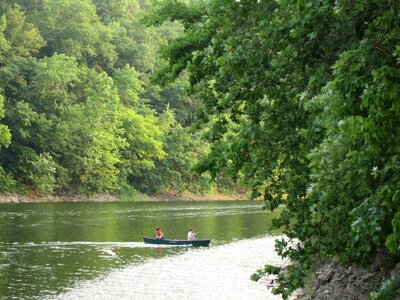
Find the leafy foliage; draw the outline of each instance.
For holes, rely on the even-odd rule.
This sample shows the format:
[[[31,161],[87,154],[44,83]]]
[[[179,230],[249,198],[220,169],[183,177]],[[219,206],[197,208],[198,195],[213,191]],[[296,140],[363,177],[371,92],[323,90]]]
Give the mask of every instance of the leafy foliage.
[[[157,25],[161,20],[180,19],[185,29],[184,36],[170,42],[163,52],[170,65],[159,73],[162,81],[172,80],[184,71],[188,72],[192,92],[203,100],[204,108],[201,119],[212,126],[207,136],[212,145],[211,152],[200,165],[200,171],[210,170],[214,176],[227,167],[234,174],[243,174],[252,184],[254,197],[262,195],[268,208],[272,210],[284,203],[285,209],[280,218],[274,221],[275,226],[287,226],[286,234],[292,242],[278,241],[276,247],[279,254],[290,259],[294,264],[286,271],[272,272],[279,274],[280,286],[274,291],[286,298],[303,284],[304,270],[308,269],[315,258],[337,256],[343,261],[367,264],[372,260],[377,249],[386,247],[395,259],[399,257],[399,135],[400,108],[398,104],[399,94],[399,7],[395,1],[292,1],[205,1],[201,17],[189,18],[190,13],[180,14],[172,8],[169,1],[162,2],[157,12],[150,19]],[[273,269],[267,268],[257,273],[255,279]],[[194,16],[197,12],[196,5],[191,12]],[[188,10],[183,2],[174,7],[183,6]]]
[[[158,48],[169,39],[181,35],[184,26],[172,21],[158,27],[146,27],[141,21],[142,13],[152,8],[151,1],[81,0],[8,0],[0,2],[0,134],[0,191],[71,192],[85,193],[122,191],[121,195],[138,197],[137,190],[183,189],[204,183],[204,179],[191,174],[191,165],[208,150],[207,146],[188,150],[190,155],[186,158],[187,148],[202,143],[197,135],[188,133],[188,128],[195,118],[194,111],[200,105],[198,100],[184,95],[187,79],[183,76],[180,82],[167,87],[161,87],[151,82],[150,77],[156,70],[165,66],[165,61],[157,55]]]

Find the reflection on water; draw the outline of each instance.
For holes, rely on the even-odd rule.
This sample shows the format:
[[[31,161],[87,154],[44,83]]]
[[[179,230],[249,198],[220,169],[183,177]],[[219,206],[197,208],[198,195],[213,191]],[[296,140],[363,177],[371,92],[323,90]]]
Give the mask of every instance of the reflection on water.
[[[174,202],[140,203],[77,203],[0,205],[0,299],[41,299],[45,296],[56,295],[73,288],[81,283],[102,278],[107,274],[136,268],[161,261],[166,262],[182,259],[195,259],[189,255],[205,255],[217,249],[223,249],[228,243],[278,233],[268,230],[273,215],[261,210],[262,203],[256,202],[231,202]],[[207,249],[188,249],[184,247],[175,247],[151,245],[145,245],[142,241],[143,236],[153,236],[155,227],[161,227],[169,238],[185,239],[189,227],[195,227],[201,238],[212,240],[211,247]],[[189,268],[178,276],[190,276],[195,270]]]
[[[70,249],[76,246],[80,246],[82,245],[96,247],[102,247],[106,246],[113,247],[125,247],[132,248],[155,247],[159,247],[159,245],[147,244],[142,243],[144,242],[86,242],[82,241],[70,242],[62,242],[56,241],[58,242],[51,242],[31,243],[33,242],[25,243],[13,243],[13,247],[49,247],[55,249]],[[168,247],[168,245],[160,245],[164,246]]]
[[[254,239],[245,240],[212,248],[188,248],[185,253],[172,257],[166,257],[156,260],[151,260],[139,265],[130,265],[120,270],[114,271],[99,279],[81,283],[70,291],[52,298],[61,300],[78,299],[102,299],[107,300],[111,297],[117,299],[250,299],[255,300],[260,299],[281,299],[271,294],[271,289],[263,282],[254,282],[248,279],[254,271],[266,263],[283,264],[273,250],[274,238],[268,237]],[[163,248],[158,248],[161,253]]]

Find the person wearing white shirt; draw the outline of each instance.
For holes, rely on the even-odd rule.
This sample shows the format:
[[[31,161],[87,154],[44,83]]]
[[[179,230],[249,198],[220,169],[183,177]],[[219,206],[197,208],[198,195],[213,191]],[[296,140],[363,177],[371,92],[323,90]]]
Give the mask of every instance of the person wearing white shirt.
[[[197,238],[197,233],[195,233],[193,229],[192,227],[188,233],[188,240],[191,241],[196,240]]]

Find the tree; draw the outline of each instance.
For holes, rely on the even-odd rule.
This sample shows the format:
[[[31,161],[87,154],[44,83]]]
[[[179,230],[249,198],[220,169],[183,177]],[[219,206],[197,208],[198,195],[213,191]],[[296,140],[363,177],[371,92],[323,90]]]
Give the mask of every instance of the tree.
[[[7,25],[4,32],[5,37],[10,44],[9,50],[12,53],[7,53],[8,56],[15,56],[26,57],[37,54],[41,48],[45,45],[45,41],[40,34],[38,29],[33,24],[26,21],[26,17],[24,13],[19,6],[15,6],[4,14]]]
[[[3,146],[7,147],[9,145],[11,138],[10,132],[7,126],[0,124],[0,147]],[[4,116],[4,98],[2,94],[0,94],[0,118],[3,118]]]
[[[178,193],[188,190],[199,190],[205,192],[196,186],[201,183],[202,178],[199,178],[193,171],[196,164],[200,159],[208,153],[209,149],[208,144],[201,139],[200,134],[191,132],[190,129],[179,124],[175,118],[173,111],[167,108],[159,118],[158,125],[163,134],[159,142],[163,144],[163,155],[155,158],[152,162],[151,168],[147,167],[135,168],[136,172],[132,173],[131,178],[132,183],[140,190],[144,192],[152,193],[170,189]],[[209,183],[206,188],[211,188]],[[140,128],[141,132],[144,129]]]
[[[98,73],[93,70],[79,66],[74,58],[61,54],[39,60],[29,72],[29,82],[20,95],[24,95],[25,101],[12,98],[13,104],[7,111],[6,119],[13,136],[13,141],[9,150],[5,152],[3,156],[4,166],[25,185],[31,185],[40,191],[51,191],[50,187],[62,190],[72,190],[77,189],[83,192],[106,191],[116,189],[119,171],[116,165],[120,162],[119,151],[124,145],[124,141],[119,136],[121,120],[119,116],[121,107],[117,91],[112,82],[111,78],[104,73]],[[45,166],[48,161],[48,174],[38,167]],[[49,174],[53,174],[54,180],[48,178]]]
[[[52,138],[51,150],[58,158],[62,169],[60,178],[67,187],[82,189],[87,192],[101,192],[115,190],[118,186],[118,178],[119,170],[117,166],[121,162],[120,151],[126,144],[120,136],[121,119],[120,114],[121,106],[116,88],[112,85],[112,79],[104,73],[99,73],[90,69],[85,69],[82,75],[81,84],[77,85],[74,92],[68,97],[73,98],[76,94],[80,94],[79,101],[60,110],[60,116],[55,118],[57,122]]]
[[[146,186],[143,182],[139,185],[136,178],[142,176],[142,174],[150,171],[158,172],[158,169],[155,170],[155,161],[164,159],[165,155],[163,139],[165,134],[165,129],[161,127],[156,116],[149,112],[145,115],[138,114],[136,111],[130,108],[124,108],[121,113],[122,115],[122,124],[123,132],[122,137],[126,140],[128,144],[127,148],[122,151],[122,156],[124,160],[122,171],[122,182],[126,181],[138,189],[144,190],[143,185]]]
[[[140,103],[140,96],[143,91],[143,84],[139,78],[139,73],[132,67],[127,65],[120,69],[116,69],[114,73],[113,79],[118,91],[121,102],[127,107],[134,108],[138,109],[140,106],[144,106],[144,103]]]
[[[399,215],[397,203],[398,193],[397,177],[399,140],[398,135],[399,109],[394,99],[398,99],[399,8],[394,2],[368,1],[315,2],[309,1],[204,1],[202,10],[179,1],[162,1],[156,12],[147,18],[152,25],[168,20],[180,20],[184,27],[184,35],[170,42],[164,50],[164,55],[169,64],[157,76],[163,82],[173,80],[184,71],[189,73],[191,91],[203,99],[204,110],[201,116],[204,122],[212,121],[212,130],[208,136],[213,144],[212,151],[204,166],[215,172],[228,167],[234,172],[242,172],[252,183],[254,196],[263,195],[267,208],[272,210],[282,204],[286,207],[274,226],[287,226],[286,234],[292,240],[301,240],[297,247],[284,240],[278,242],[276,246],[279,254],[292,260],[293,264],[287,274],[273,267],[266,270],[280,274],[280,286],[274,291],[286,297],[303,284],[304,271],[309,268],[316,256],[338,256],[342,261],[364,263],[370,262],[378,248],[386,247],[394,258],[398,257]],[[224,143],[232,122],[238,124],[237,138],[231,143]]]
[[[71,0],[51,0],[42,8],[35,17],[35,22],[48,44],[41,51],[41,56],[49,56],[55,53],[63,53],[93,66],[98,65],[106,68],[112,67],[117,58],[115,48],[111,42],[111,33],[108,28],[101,23],[97,15],[95,6],[88,0],[83,1]]]
[[[166,65],[166,61],[158,56],[159,47],[172,37],[179,37],[185,27],[172,19],[161,26],[146,27],[142,22],[142,14],[152,8],[152,0],[107,0],[103,1],[91,0],[8,0],[0,2],[0,120],[5,125],[0,125],[0,190],[47,192],[80,192],[84,193],[111,192],[127,188],[133,183],[137,189],[148,190],[148,184],[143,178],[159,178],[153,182],[161,183],[159,188],[191,188],[199,177],[191,172],[193,163],[208,151],[208,144],[201,141],[198,134],[194,134],[187,129],[197,117],[194,112],[200,105],[198,98],[186,96],[187,75],[181,76],[180,81],[167,87],[155,84],[151,79],[154,71]],[[179,184],[173,185],[169,179],[173,175]],[[197,17],[202,10],[197,9]]]
[[[7,51],[10,47],[10,45],[6,38],[4,34],[4,32],[6,28],[6,16],[4,15],[2,15],[0,19],[0,62],[3,66],[4,63],[6,50]]]

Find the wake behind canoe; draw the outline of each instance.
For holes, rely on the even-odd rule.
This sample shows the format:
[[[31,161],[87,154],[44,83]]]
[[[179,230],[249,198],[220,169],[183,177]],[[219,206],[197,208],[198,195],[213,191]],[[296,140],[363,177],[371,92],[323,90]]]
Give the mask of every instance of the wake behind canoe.
[[[208,247],[210,242],[210,240],[192,240],[194,241],[186,240],[182,240],[162,239],[156,239],[152,238],[144,237],[144,243],[151,244],[170,245],[182,245],[201,246]]]

